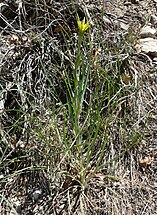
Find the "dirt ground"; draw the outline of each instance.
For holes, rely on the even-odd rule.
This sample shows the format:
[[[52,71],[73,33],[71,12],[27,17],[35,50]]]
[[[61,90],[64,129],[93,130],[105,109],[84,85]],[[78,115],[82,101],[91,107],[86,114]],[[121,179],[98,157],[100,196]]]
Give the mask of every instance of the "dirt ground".
[[[56,177],[56,173],[47,176],[45,172],[34,171],[33,173],[20,176],[13,175],[0,182],[0,214],[4,215],[15,214],[27,215],[76,214],[83,214],[77,204],[78,200],[85,206],[86,214],[111,215],[157,215],[157,63],[151,58],[145,54],[137,53],[135,48],[130,61],[132,71],[136,74],[138,81],[138,89],[135,102],[137,109],[135,110],[138,114],[138,118],[135,126],[142,134],[139,145],[127,152],[127,156],[118,160],[113,169],[116,177],[109,176],[105,178],[105,170],[95,176],[89,183],[85,191],[81,193],[73,186],[68,192],[60,188],[60,177]],[[149,24],[152,14],[157,15],[157,1],[153,0],[110,0],[98,1],[85,1],[85,5],[97,11],[97,15],[104,9],[104,17],[113,21],[115,25],[115,35],[121,29],[124,35],[128,28],[131,32],[136,34],[137,39],[134,44],[138,43],[139,32],[142,27]],[[4,46],[6,35],[1,35],[0,48],[3,51],[0,56],[4,57],[3,53],[8,48]],[[0,75],[4,72],[4,61],[1,66]],[[69,201],[71,201],[72,209],[67,208]],[[6,1],[0,1],[2,3],[10,4]],[[1,175],[3,180],[3,172]],[[3,31],[2,26],[0,31]],[[104,7],[102,3],[104,1]],[[153,27],[157,28],[155,25]]]

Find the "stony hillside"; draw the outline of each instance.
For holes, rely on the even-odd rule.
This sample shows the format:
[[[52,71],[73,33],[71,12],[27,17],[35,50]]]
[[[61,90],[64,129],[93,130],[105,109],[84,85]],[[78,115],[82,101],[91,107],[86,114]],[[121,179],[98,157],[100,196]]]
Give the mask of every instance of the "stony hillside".
[[[43,1],[37,0],[16,1],[0,0],[0,214],[39,215],[63,214],[134,215],[157,215],[157,0],[81,0],[73,1],[67,0],[63,1],[47,0]],[[72,72],[73,68],[84,72],[79,76],[81,81],[84,74],[87,81],[81,82],[83,88],[78,96],[83,96],[82,107],[79,119],[81,129],[76,132],[73,116],[74,109],[69,105],[76,85],[75,77]],[[80,46],[83,50],[83,57],[77,56],[78,28],[78,16],[82,21],[85,17],[89,25],[89,34],[85,33],[84,40]],[[80,137],[81,144],[77,146],[77,138]],[[90,62],[89,67],[81,62]],[[78,59],[79,66],[74,62]],[[86,74],[88,68],[90,72]]]

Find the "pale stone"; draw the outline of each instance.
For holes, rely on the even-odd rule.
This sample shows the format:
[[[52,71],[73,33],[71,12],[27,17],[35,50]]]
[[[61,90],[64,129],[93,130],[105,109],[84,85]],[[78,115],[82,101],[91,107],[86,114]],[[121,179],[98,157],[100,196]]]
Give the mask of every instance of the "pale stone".
[[[152,59],[154,60],[153,61],[157,62],[157,57],[156,57]]]
[[[150,37],[154,37],[156,33],[156,29],[151,27],[152,26],[146,26],[142,28],[140,33],[140,37],[143,38]]]
[[[143,52],[153,57],[157,57],[157,39],[149,38],[142,38],[144,39],[140,39],[139,42],[140,47],[142,52]]]

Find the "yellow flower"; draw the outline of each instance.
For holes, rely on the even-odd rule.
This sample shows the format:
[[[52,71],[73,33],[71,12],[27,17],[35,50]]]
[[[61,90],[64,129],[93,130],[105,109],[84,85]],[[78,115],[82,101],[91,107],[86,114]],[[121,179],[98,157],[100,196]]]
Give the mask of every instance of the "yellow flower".
[[[77,22],[79,31],[81,32],[79,33],[84,33],[89,27],[90,26],[88,22],[86,23],[85,24],[85,19],[82,21],[78,20]]]

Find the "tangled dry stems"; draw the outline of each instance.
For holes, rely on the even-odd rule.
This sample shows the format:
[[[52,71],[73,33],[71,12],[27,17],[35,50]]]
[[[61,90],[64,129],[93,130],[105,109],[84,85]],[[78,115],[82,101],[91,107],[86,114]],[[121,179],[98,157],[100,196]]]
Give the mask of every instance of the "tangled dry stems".
[[[137,36],[125,31],[113,23],[110,25],[97,18],[102,16],[101,11],[87,0],[83,6],[71,2],[39,1],[26,1],[22,2],[10,1],[2,1],[5,5],[1,6],[1,68],[0,72],[1,108],[1,170],[1,214],[8,213],[13,210],[18,213],[49,214],[138,214],[152,214],[156,209],[155,184],[151,184],[156,177],[155,166],[143,172],[140,168],[138,160],[143,152],[142,147],[146,147],[145,155],[156,148],[156,131],[155,124],[156,76],[149,73],[149,64],[144,62],[140,57],[135,55],[132,41]],[[77,43],[77,12],[80,18],[87,17],[94,25],[91,35],[93,50],[100,48],[98,64],[92,64],[90,85],[85,96],[84,112],[89,101],[89,95],[93,94],[93,110],[91,117],[91,123],[97,123],[94,111],[100,108],[100,113],[102,119],[91,156],[90,168],[87,172],[87,179],[93,170],[100,156],[104,138],[107,132],[108,137],[98,171],[94,173],[83,191],[79,179],[79,175],[75,167],[69,167],[69,163],[62,140],[66,128],[69,139],[73,138],[72,126],[69,120],[64,129],[64,119],[66,115],[67,89],[64,80],[66,71],[71,76],[71,65],[75,59]],[[83,137],[88,139],[92,135],[91,142],[95,134],[96,125],[86,125]],[[122,73],[127,73],[132,76],[131,85],[125,85],[121,79]],[[33,198],[33,193],[37,190],[41,190],[42,194],[37,202]],[[107,83],[111,83],[111,90],[109,93]],[[77,154],[74,149],[72,156],[73,160]],[[83,48],[88,53],[89,46]],[[87,152],[86,146],[83,153]],[[133,183],[138,178],[138,183]],[[107,97],[110,92],[111,98]],[[100,100],[102,106],[98,105]],[[108,16],[112,21],[112,17]]]

